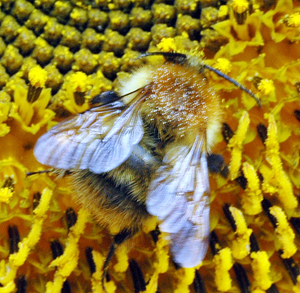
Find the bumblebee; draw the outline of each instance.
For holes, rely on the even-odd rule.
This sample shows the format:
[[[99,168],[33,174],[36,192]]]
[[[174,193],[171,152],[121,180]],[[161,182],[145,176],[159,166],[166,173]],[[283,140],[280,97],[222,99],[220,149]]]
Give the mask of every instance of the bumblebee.
[[[118,94],[114,92],[106,92],[93,99],[96,106],[85,112],[78,114],[59,123],[38,139],[34,151],[35,156],[40,163],[56,168],[69,171],[73,183],[75,199],[90,209],[98,223],[111,227],[117,227],[120,232],[115,238],[113,246],[104,266],[106,268],[116,246],[139,231],[144,223],[153,216],[158,218],[160,230],[170,234],[171,253],[175,262],[182,267],[194,267],[201,263],[206,255],[210,230],[209,219],[210,204],[209,193],[209,176],[207,158],[213,147],[216,134],[221,131],[223,112],[218,94],[210,85],[202,73],[203,63],[199,57],[176,53],[149,53],[163,55],[167,58],[164,64],[154,66],[146,65],[136,70],[128,79],[123,81]],[[234,83],[245,90],[242,85]]]

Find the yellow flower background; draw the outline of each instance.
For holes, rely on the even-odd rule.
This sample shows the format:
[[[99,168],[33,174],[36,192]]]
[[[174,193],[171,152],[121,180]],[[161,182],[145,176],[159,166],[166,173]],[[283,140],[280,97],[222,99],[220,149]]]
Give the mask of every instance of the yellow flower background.
[[[111,235],[114,231],[108,231],[95,223],[86,209],[78,206],[72,199],[72,193],[67,178],[58,178],[52,174],[38,174],[26,176],[27,172],[48,169],[36,161],[33,155],[33,148],[38,137],[67,116],[87,110],[92,97],[104,91],[118,88],[118,80],[130,75],[130,70],[147,62],[162,62],[162,57],[152,57],[145,60],[136,58],[144,51],[181,51],[202,54],[204,62],[224,72],[251,90],[259,99],[262,107],[246,93],[213,72],[204,72],[213,87],[219,90],[225,112],[223,133],[216,138],[217,144],[214,152],[223,155],[229,167],[229,177],[211,174],[211,230],[213,231],[207,256],[198,269],[177,268],[169,256],[169,247],[165,235],[160,234],[152,237],[150,233],[156,223],[119,248],[109,268],[109,277],[106,283],[107,292],[256,292],[300,292],[299,260],[300,213],[298,205],[300,184],[299,158],[300,140],[300,2],[288,0],[268,1],[255,0],[250,2],[240,0],[225,2],[198,0],[152,1],[129,0],[101,1],[5,0],[0,2],[0,200],[0,292],[103,292],[101,281],[103,263],[112,240]]]

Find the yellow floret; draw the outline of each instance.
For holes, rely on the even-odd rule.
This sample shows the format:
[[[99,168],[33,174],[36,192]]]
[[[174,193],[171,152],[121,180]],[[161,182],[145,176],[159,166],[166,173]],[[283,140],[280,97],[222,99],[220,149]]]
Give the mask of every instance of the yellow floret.
[[[46,188],[45,188],[42,193],[42,196],[40,200],[39,205],[35,208],[34,213],[36,216],[37,217],[43,217],[44,213],[45,214],[49,207],[51,196],[52,198],[52,192],[50,189]]]
[[[249,6],[249,2],[245,0],[234,0],[231,5],[233,9],[233,11],[239,14],[240,14],[246,11],[247,9],[248,11]]]
[[[247,187],[244,194],[242,198],[242,204],[243,208],[247,214],[251,215],[255,215],[261,212],[262,210],[261,201],[263,200],[263,196],[260,187],[260,182],[256,172],[253,166],[247,162],[246,161],[243,165],[243,171],[244,175],[247,180]]]
[[[293,188],[289,178],[283,170],[280,156],[279,151],[279,145],[277,135],[277,128],[274,117],[273,115],[269,114],[268,117],[269,122],[268,131],[268,137],[265,142],[266,148],[266,158],[271,166],[271,172],[265,172],[270,169],[263,166],[261,169],[261,171],[264,177],[264,181],[262,187],[263,191],[272,194],[277,193],[280,200],[285,207],[289,209],[295,208],[297,205],[297,201],[295,196],[293,193]]]
[[[243,143],[245,139],[246,135],[250,122],[250,120],[249,115],[247,111],[244,111],[242,116],[239,121],[239,125],[237,130],[233,137],[232,137],[229,142],[227,147],[232,148],[230,165],[229,167],[231,176],[231,180],[233,180],[238,177],[239,173],[239,170],[241,166],[242,156]]]
[[[39,66],[34,66],[36,67],[31,68],[28,75],[28,78],[32,86],[37,87],[44,87],[47,80],[47,72]]]
[[[85,92],[87,89],[87,81],[88,79],[86,74],[82,72],[76,72],[70,76],[70,86],[73,92]]]
[[[102,293],[103,290],[102,285],[102,274],[103,274],[102,270],[104,262],[104,257],[97,251],[93,250],[92,252],[93,260],[95,265],[95,269],[96,269],[92,276],[91,282],[92,284],[92,292],[101,293]]]
[[[98,252],[93,250],[92,252],[93,258],[94,264],[95,262],[96,271],[93,273],[91,283],[92,281],[92,292],[97,293],[103,293],[102,277],[103,273],[103,267],[105,258]],[[115,292],[117,288],[113,280],[109,280],[111,281],[105,283],[105,288],[107,292]]]
[[[232,67],[232,65],[230,61],[228,59],[224,58],[219,58],[218,57],[217,62],[214,67],[224,73],[227,74],[231,71]]]
[[[149,282],[146,287],[145,293],[156,293],[158,288],[158,275],[159,275],[157,271],[156,271],[151,278]]]
[[[12,281],[8,283],[4,286],[0,288],[0,293],[8,293],[15,292],[16,287],[14,281]]]
[[[229,272],[229,271],[233,265],[232,260],[231,253],[230,249],[227,247],[217,252],[219,253],[214,256],[213,262],[215,263],[215,282],[218,290],[222,292],[228,291],[231,287],[231,278]]]
[[[50,200],[52,196],[52,192],[47,188],[45,188],[42,193],[41,200],[40,199],[41,208],[39,205],[34,211],[34,216],[32,228],[30,232],[27,237],[22,240],[18,245],[19,251],[15,253],[10,255],[5,269],[4,267],[5,263],[1,262],[1,269],[3,273],[1,274],[0,279],[1,284],[6,285],[10,282],[15,279],[17,272],[18,268],[23,265],[26,260],[27,259],[31,249],[36,245],[40,238],[42,226],[45,219],[46,219],[45,214],[48,209]]]
[[[169,247],[168,242],[166,238],[166,234],[165,233],[161,233],[158,238],[155,249],[154,251],[156,256],[156,260],[153,266],[155,270],[146,288],[146,292],[149,293],[154,293],[157,291],[158,285],[158,278],[159,274],[164,274],[162,273],[168,272],[167,271],[169,267]]]
[[[157,46],[158,49],[164,52],[172,52],[177,50],[177,47],[175,43],[174,38],[163,38]]]
[[[156,245],[155,251],[157,256],[157,261],[154,265],[159,273],[164,273],[168,270],[169,264],[169,247],[168,242],[166,238],[166,234],[165,233],[161,233],[157,242]]]
[[[266,95],[266,96],[274,92],[275,91],[275,87],[273,81],[269,79],[262,79],[259,84],[258,86],[258,90],[260,91],[262,95]]]
[[[125,272],[127,269],[129,264],[128,251],[127,246],[125,245],[120,245],[116,251],[115,254],[118,262],[117,263],[114,267],[114,270],[117,272]]]
[[[41,236],[42,229],[42,225],[43,225],[45,219],[44,216],[39,217],[39,216],[35,217],[34,218],[34,219],[31,231],[29,232],[27,240],[25,237],[24,242],[28,247],[32,247],[37,243]]]
[[[174,293],[188,293],[190,292],[189,285],[191,285],[192,284],[195,277],[195,268],[182,268],[177,271],[177,281],[176,288],[174,291]]]
[[[79,210],[78,214],[78,218],[76,223],[70,230],[70,232],[74,233],[75,236],[79,238],[84,231],[89,215],[89,212],[85,209],[83,208]]]
[[[294,242],[295,235],[293,231],[290,226],[286,216],[283,210],[278,206],[274,206],[270,208],[270,213],[276,218],[277,222],[277,226],[275,230],[275,231],[282,246],[283,252],[284,253],[280,256],[283,258],[289,258],[295,254],[297,250],[297,248]]]
[[[298,12],[290,15],[286,18],[286,22],[288,26],[298,28],[300,25],[300,13]]]
[[[297,280],[297,282],[295,286],[293,286],[293,292],[296,293],[300,293],[300,275],[298,275]]]
[[[50,263],[49,267],[58,267],[55,273],[53,282],[48,282],[46,286],[47,286],[47,293],[54,292],[60,292],[63,285],[63,283],[66,279],[72,272],[77,266],[79,255],[79,250],[78,243],[79,239],[84,231],[85,226],[87,221],[88,214],[87,210],[82,208],[78,213],[77,223],[70,229],[68,240],[64,253],[60,256],[55,259]]]
[[[10,199],[13,195],[13,191],[9,187],[5,187],[0,189],[0,202],[9,203]]]
[[[232,243],[232,251],[233,257],[237,259],[241,259],[248,255],[250,252],[250,236],[252,233],[252,229],[248,229],[247,226],[245,219],[242,213],[239,209],[236,208],[231,206],[229,209],[234,219],[236,226],[235,238]]]
[[[255,282],[255,286],[256,290],[266,290],[270,288],[272,284],[272,282],[269,274],[270,272],[270,267],[271,265],[267,254],[266,251],[260,251],[256,252],[252,252],[251,254],[252,262],[251,264]]]
[[[218,14],[220,18],[224,17],[228,15],[228,6],[226,5],[221,5],[219,9],[219,10]]]

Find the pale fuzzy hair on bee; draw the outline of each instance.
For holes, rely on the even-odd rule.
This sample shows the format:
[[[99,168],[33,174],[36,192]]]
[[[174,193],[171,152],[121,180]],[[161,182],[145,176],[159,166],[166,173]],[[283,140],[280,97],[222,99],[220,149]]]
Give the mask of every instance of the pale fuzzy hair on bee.
[[[212,109],[201,109],[197,115],[200,115],[199,119],[207,114],[207,119],[205,127],[206,129],[206,151],[211,153],[216,141],[216,136],[221,130],[222,122],[224,117],[222,108],[219,99],[218,93],[211,87],[206,79],[201,72],[203,70],[202,59],[199,55],[194,55],[192,56],[188,55],[184,65],[173,64],[177,72],[174,72],[175,78],[174,82],[191,84],[190,81],[181,76],[189,70],[190,74],[200,78],[196,80],[201,84],[206,86],[206,91],[200,92],[199,98],[204,99],[206,103]],[[161,69],[166,68],[164,64],[160,65],[146,65],[134,70],[130,76],[120,81],[120,88],[119,90],[120,96],[124,96],[123,100],[125,104],[129,103],[136,95],[135,93],[127,95],[129,93],[144,87],[153,82],[159,68]],[[205,96],[200,96],[203,92]],[[180,86],[179,84],[173,87]],[[175,106],[173,105],[165,105],[168,106]],[[191,139],[194,139],[193,135]]]

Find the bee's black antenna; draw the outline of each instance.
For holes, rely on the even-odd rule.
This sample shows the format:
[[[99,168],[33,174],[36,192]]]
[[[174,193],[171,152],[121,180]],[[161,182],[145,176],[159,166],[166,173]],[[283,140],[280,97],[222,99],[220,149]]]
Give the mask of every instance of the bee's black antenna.
[[[259,100],[255,95],[255,94],[240,83],[237,81],[233,79],[227,75],[223,73],[217,69],[206,64],[203,64],[203,67],[209,69],[209,70],[214,72],[218,75],[222,77],[235,85],[239,88],[247,93],[252,97],[253,97],[259,106],[260,108],[261,106],[261,104]]]

